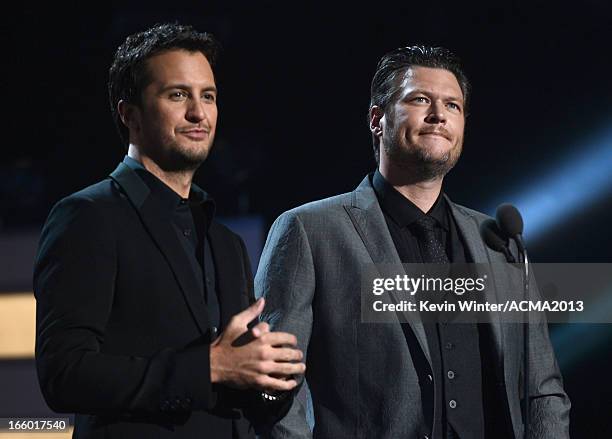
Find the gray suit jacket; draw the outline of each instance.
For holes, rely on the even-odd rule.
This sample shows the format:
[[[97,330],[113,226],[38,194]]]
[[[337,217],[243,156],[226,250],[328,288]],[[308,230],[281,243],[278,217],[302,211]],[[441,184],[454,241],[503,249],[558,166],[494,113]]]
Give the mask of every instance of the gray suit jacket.
[[[284,213],[274,223],[268,236],[255,281],[256,296],[266,296],[265,318],[274,329],[294,333],[307,357],[306,380],[312,396],[315,425],[312,433],[307,422],[304,398],[296,398],[288,415],[276,425],[272,433],[274,438],[420,438],[425,430],[418,376],[400,324],[369,324],[360,322],[361,271],[366,264],[378,263],[397,264],[401,263],[370,181],[367,176],[355,191],[305,205]],[[531,326],[530,373],[532,438],[569,438],[569,399],[563,389],[562,380],[550,342],[545,320]],[[522,383],[522,327],[516,324],[503,324],[493,319],[491,326],[499,361],[503,363],[506,394],[515,436],[521,439],[523,430],[520,404]],[[453,216],[476,263],[497,263],[496,282],[504,283],[509,275],[503,272],[504,256],[488,249],[480,238],[479,225],[487,216],[450,202]],[[427,359],[431,362],[423,325],[417,322],[409,322]]]

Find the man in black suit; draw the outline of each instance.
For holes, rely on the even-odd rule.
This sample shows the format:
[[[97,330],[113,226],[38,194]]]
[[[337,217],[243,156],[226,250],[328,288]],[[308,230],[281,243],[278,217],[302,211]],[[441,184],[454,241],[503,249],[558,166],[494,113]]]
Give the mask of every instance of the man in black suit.
[[[211,35],[180,25],[161,25],[129,37],[117,51],[110,70],[109,91],[112,110],[123,139],[129,144],[127,155],[110,177],[60,201],[51,212],[43,230],[34,275],[37,315],[36,359],[41,387],[49,406],[59,412],[77,412],[73,437],[86,438],[204,437],[219,438],[253,437],[253,426],[264,426],[285,412],[288,403],[271,391],[289,391],[297,385],[293,376],[305,372],[294,335],[271,331],[265,322],[250,328],[246,326],[264,309],[262,300],[253,303],[252,277],[247,253],[240,237],[213,220],[214,204],[208,194],[191,183],[195,171],[208,155],[214,137],[217,117],[217,92],[213,71],[217,45]]]

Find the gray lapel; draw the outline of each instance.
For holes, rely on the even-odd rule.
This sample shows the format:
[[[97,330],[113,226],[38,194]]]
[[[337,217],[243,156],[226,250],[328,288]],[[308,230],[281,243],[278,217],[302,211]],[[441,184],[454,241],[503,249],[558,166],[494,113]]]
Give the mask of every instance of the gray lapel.
[[[352,192],[351,205],[344,206],[357,232],[361,238],[373,262],[377,267],[382,277],[395,277],[396,272],[391,272],[391,265],[401,266],[401,261],[394,244],[373,188],[367,175],[354,192]],[[407,319],[409,324],[417,339],[428,361],[431,366],[431,359],[423,324],[418,320]],[[416,313],[409,313],[411,316]]]
[[[493,290],[488,290],[487,294],[491,297],[491,301],[497,301],[496,283],[498,279],[503,279],[503,273],[498,272],[503,266],[499,263],[492,263],[489,252],[484,243],[480,235],[479,224],[475,217],[461,207],[455,204],[445,195],[444,195],[451,207],[451,211],[464,242],[475,263],[486,264],[491,264],[490,266],[494,277],[493,286]],[[500,361],[503,357],[503,334],[498,313],[491,313],[491,327],[496,346],[497,351]]]

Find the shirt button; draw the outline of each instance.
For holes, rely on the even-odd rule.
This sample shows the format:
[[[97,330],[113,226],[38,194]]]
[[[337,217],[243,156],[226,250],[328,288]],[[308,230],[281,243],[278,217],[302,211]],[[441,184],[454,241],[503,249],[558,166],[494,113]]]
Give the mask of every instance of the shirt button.
[[[455,372],[451,370],[450,369],[447,373],[447,377],[452,380],[455,376]]]
[[[424,439],[430,439],[428,435],[424,435],[423,438]]]
[[[427,378],[429,382],[433,382],[433,377],[430,373],[429,375],[428,373]]]
[[[452,350],[454,347],[453,343],[449,342],[448,341],[445,345],[445,348],[448,350]]]
[[[189,236],[191,235],[191,229],[184,229],[183,232],[184,236],[188,237]]]
[[[218,335],[217,334],[218,328],[216,326],[212,326],[214,327],[211,327],[211,334],[214,336]]]
[[[457,402],[454,400],[450,400],[449,402],[449,406],[451,409],[455,409],[457,406]]]

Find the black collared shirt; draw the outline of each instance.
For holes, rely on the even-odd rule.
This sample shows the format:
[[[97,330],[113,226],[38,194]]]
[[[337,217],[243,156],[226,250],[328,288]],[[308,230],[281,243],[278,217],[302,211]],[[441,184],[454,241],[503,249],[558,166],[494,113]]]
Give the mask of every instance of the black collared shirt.
[[[220,326],[220,309],[216,289],[215,268],[211,249],[206,234],[214,216],[215,205],[211,197],[204,190],[192,184],[188,199],[184,199],[158,178],[147,170],[141,163],[125,155],[124,163],[137,173],[148,187],[152,195],[160,201],[164,210],[172,224],[178,239],[186,253],[202,294],[207,306],[210,321],[214,333]]]
[[[436,227],[434,233],[446,250],[447,257],[453,262],[465,262],[469,260],[469,254],[467,254],[461,241],[457,226],[452,218],[446,198],[441,193],[429,212],[425,213],[409,200],[392,187],[377,170],[372,177],[372,183],[380,204],[396,248],[403,263],[423,263],[423,257],[417,236],[411,226],[419,219],[427,215],[436,219]]]

